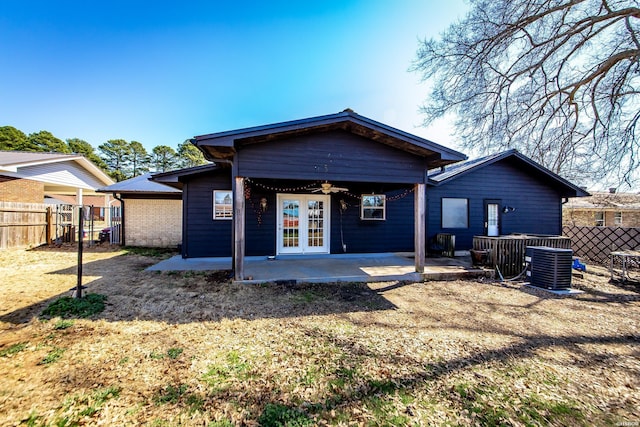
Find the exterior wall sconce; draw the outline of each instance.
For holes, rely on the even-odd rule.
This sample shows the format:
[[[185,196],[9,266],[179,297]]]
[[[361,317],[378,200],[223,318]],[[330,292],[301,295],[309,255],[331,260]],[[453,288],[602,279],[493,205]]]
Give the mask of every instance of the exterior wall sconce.
[[[514,212],[516,211],[516,207],[504,206],[502,211],[506,214],[507,213]]]
[[[267,201],[268,200],[264,197],[260,199],[260,207],[263,213],[264,212],[266,211],[268,206]]]

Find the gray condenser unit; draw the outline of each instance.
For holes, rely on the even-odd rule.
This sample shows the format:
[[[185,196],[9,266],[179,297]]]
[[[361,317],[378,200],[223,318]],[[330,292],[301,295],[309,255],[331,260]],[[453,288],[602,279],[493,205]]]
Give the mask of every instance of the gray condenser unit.
[[[531,285],[548,289],[566,289],[571,287],[573,252],[571,249],[564,249],[541,246],[526,246],[525,260],[527,264],[527,269],[526,273]]]

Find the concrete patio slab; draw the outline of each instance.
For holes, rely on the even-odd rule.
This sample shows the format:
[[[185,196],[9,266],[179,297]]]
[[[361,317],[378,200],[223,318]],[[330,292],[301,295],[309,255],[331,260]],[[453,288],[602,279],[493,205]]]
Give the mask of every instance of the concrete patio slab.
[[[428,258],[424,273],[415,273],[413,254],[395,253],[379,253],[377,254],[343,254],[265,257],[245,257],[245,279],[238,283],[287,282],[312,282],[317,283],[340,282],[411,281],[438,280],[449,280],[468,277],[491,276],[493,272],[471,266],[470,257],[454,258]],[[194,258],[184,259],[180,256],[176,256],[147,268],[148,271],[209,271],[232,270],[232,258]]]

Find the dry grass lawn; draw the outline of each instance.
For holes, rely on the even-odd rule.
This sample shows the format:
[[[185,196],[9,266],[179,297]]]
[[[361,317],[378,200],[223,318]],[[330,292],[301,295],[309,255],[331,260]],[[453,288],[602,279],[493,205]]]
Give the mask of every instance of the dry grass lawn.
[[[146,267],[158,261],[156,257],[100,248],[84,251],[86,291],[108,296],[106,310],[88,319],[47,319],[41,310],[75,286],[76,252],[60,249],[0,252],[0,425],[207,425],[211,426],[302,425],[637,425],[640,421],[640,285],[610,284],[606,276],[590,273],[573,284],[586,292],[580,296],[559,298],[512,283],[469,281],[406,283],[241,286],[224,283],[223,274],[144,272]]]

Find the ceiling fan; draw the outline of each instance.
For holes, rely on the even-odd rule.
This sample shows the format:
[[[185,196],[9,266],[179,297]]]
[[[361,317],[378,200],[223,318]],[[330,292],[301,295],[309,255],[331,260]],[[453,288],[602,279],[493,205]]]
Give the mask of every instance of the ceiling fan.
[[[349,190],[346,188],[338,187],[334,187],[331,183],[327,182],[323,182],[325,183],[321,183],[321,187],[316,188],[311,191],[313,193],[322,192],[323,194],[327,194],[339,192],[344,192]]]

